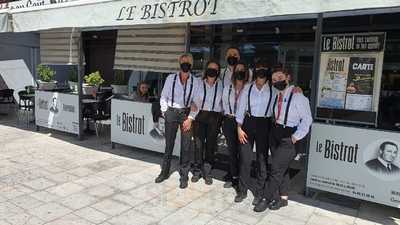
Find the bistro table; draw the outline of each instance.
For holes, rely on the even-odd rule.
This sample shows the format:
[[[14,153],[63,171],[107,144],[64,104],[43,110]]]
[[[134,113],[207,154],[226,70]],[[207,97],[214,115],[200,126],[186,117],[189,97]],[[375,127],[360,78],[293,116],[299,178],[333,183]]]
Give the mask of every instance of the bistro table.
[[[28,92],[30,93],[26,93],[20,94],[20,98],[27,104],[28,110],[31,108],[32,108],[33,114],[33,120],[29,121],[29,123],[34,123],[35,121],[35,93],[33,92]]]

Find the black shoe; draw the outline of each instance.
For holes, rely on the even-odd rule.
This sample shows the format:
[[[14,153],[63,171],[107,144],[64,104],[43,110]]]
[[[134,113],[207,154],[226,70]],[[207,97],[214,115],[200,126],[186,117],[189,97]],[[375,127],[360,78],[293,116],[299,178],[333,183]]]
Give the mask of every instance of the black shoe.
[[[191,179],[192,184],[193,183],[197,183],[200,179],[202,177],[198,175],[193,175]]]
[[[184,189],[188,187],[188,181],[180,181],[180,186],[178,186],[182,189]]]
[[[256,212],[264,212],[269,206],[270,201],[267,201],[269,200],[263,198],[254,208],[253,210]]]
[[[233,185],[232,181],[226,181],[223,186],[225,188],[232,188],[233,186]]]
[[[168,179],[169,177],[170,176],[163,174],[165,173],[160,173],[158,177],[155,179],[155,183],[160,183]]]
[[[269,207],[270,210],[278,210],[283,207],[286,207],[288,204],[288,200],[282,199],[278,200],[274,200],[270,202]]]
[[[255,196],[252,202],[252,205],[255,206],[262,200],[262,197],[258,196]]]
[[[243,201],[243,200],[247,198],[247,194],[241,193],[239,193],[235,196],[234,201],[235,203],[239,203]]]
[[[213,181],[214,180],[210,177],[205,177],[204,180],[205,180],[205,184],[208,185],[212,185]]]

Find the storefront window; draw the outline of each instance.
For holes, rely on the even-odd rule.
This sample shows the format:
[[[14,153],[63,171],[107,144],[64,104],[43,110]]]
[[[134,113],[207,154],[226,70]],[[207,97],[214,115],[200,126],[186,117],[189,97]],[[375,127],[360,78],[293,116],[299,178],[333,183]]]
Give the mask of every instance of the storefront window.
[[[322,117],[318,114],[320,110],[317,102],[317,119],[324,121],[329,120],[339,124],[342,123],[357,126],[369,127],[387,130],[400,130],[400,120],[398,116],[400,113],[400,20],[400,14],[386,14],[382,15],[373,15],[352,17],[332,18],[324,19],[323,34],[349,34],[360,33],[370,35],[384,33],[386,38],[381,61],[378,54],[377,58],[374,58],[374,53],[361,52],[352,55],[351,60],[358,60],[364,63],[352,64],[351,65],[367,66],[373,64],[375,68],[370,68],[378,71],[377,76],[372,76],[372,82],[362,81],[363,75],[358,68],[350,68],[350,70],[359,70],[347,79],[357,80],[353,84],[347,80],[346,96],[350,93],[360,94],[358,100],[353,104],[361,107],[365,98],[361,95],[368,95],[373,93],[372,108],[374,108],[374,100],[376,103],[376,114],[367,113],[371,110],[343,110],[338,108],[325,111]],[[362,124],[364,118],[370,121],[366,124]],[[369,94],[367,90],[369,87],[373,89]],[[377,85],[374,87],[370,87],[372,83]],[[348,104],[347,96],[344,103]],[[350,71],[350,75],[355,71]]]
[[[241,60],[247,63],[250,68],[254,68],[255,61],[261,58],[268,60],[271,65],[278,63],[282,63],[285,67],[290,67],[293,72],[293,82],[297,84],[303,88],[305,94],[309,97],[310,89],[310,82],[312,74],[312,67],[314,47],[314,39],[315,35],[313,27],[315,26],[315,20],[299,20],[295,21],[263,22],[215,25],[211,26],[195,26],[191,27],[191,52],[194,56],[195,60],[195,69],[202,70],[206,62],[211,58],[219,61],[222,67],[226,67],[225,53],[227,49],[232,46],[238,47],[241,51]]]

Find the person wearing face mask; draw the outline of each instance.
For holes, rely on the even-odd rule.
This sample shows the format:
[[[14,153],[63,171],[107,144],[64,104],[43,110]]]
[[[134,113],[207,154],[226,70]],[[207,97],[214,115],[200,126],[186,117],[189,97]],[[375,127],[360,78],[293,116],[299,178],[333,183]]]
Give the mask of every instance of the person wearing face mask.
[[[171,160],[178,128],[180,128],[181,132],[180,169],[179,167],[180,181],[180,188],[186,188],[188,185],[188,175],[190,167],[191,155],[191,151],[190,147],[191,141],[191,135],[192,121],[194,118],[189,115],[190,111],[190,107],[193,101],[193,97],[197,92],[198,80],[190,73],[193,62],[193,57],[189,54],[185,54],[179,57],[180,71],[175,74],[168,75],[161,94],[160,103],[162,113],[165,120],[165,135],[166,143],[164,156],[161,168],[161,172],[154,182],[160,183],[167,179],[170,174]]]
[[[241,166],[239,191],[234,201],[239,202],[243,201],[247,196],[247,190],[249,189],[253,191],[254,197],[253,204],[255,205],[261,200],[263,188],[267,177],[267,161],[269,145],[268,138],[271,121],[271,108],[273,102],[274,90],[270,85],[269,78],[270,80],[271,72],[266,63],[259,63],[255,71],[255,81],[246,85],[240,98],[238,111],[236,117],[238,137],[241,144],[240,150]],[[256,147],[257,178],[254,183],[250,177],[251,166],[254,144]]]
[[[288,202],[289,178],[289,167],[291,162],[296,156],[296,145],[300,143],[305,138],[308,133],[313,120],[308,99],[303,94],[292,91],[295,87],[289,84],[290,76],[288,72],[282,69],[278,69],[273,72],[272,79],[273,86],[279,91],[274,97],[274,101],[272,109],[273,119],[270,135],[271,161],[271,172],[264,190],[263,199],[255,206],[254,211],[261,212],[268,208],[271,210],[277,210],[282,207],[287,206]]]
[[[229,47],[226,52],[226,54],[225,58],[227,62],[227,67],[221,71],[222,88],[223,87],[224,88],[232,83],[232,77],[234,69],[234,68],[241,58],[239,49],[235,47]],[[249,81],[252,80],[252,76],[253,74],[251,70],[249,70]]]
[[[239,184],[239,172],[240,168],[239,157],[239,145],[240,145],[238,137],[237,128],[236,115],[238,107],[239,99],[243,89],[248,80],[248,71],[246,68],[245,64],[239,62],[235,67],[233,71],[232,79],[232,83],[224,88],[222,97],[224,116],[222,128],[226,139],[229,153],[229,164],[230,166],[224,187],[227,188],[234,187],[237,191]]]
[[[217,146],[217,138],[219,130],[219,122],[222,110],[222,87],[221,82],[218,78],[220,71],[220,65],[215,61],[208,61],[206,70],[205,70],[202,82],[199,81],[198,92],[194,98],[194,104],[196,105],[197,111],[192,111],[190,116],[196,119],[193,125],[195,141],[197,150],[196,151],[197,166],[200,166],[201,174],[195,171],[192,181],[197,182],[202,175],[207,185],[211,185],[213,181],[212,180],[211,173],[214,161],[215,153]]]

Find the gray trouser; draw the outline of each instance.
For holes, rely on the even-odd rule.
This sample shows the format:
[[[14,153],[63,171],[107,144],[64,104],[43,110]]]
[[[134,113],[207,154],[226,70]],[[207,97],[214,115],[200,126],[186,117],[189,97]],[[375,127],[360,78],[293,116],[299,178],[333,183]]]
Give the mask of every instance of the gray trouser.
[[[188,180],[188,175],[190,167],[190,160],[193,153],[191,143],[192,131],[184,132],[182,130],[182,123],[186,120],[189,110],[187,109],[182,109],[168,108],[165,114],[165,133],[166,143],[164,156],[163,161],[161,168],[164,175],[168,175],[170,173],[171,161],[177,133],[179,127],[181,130],[181,138],[180,161],[180,166],[179,171],[181,178],[181,180],[186,181]]]

